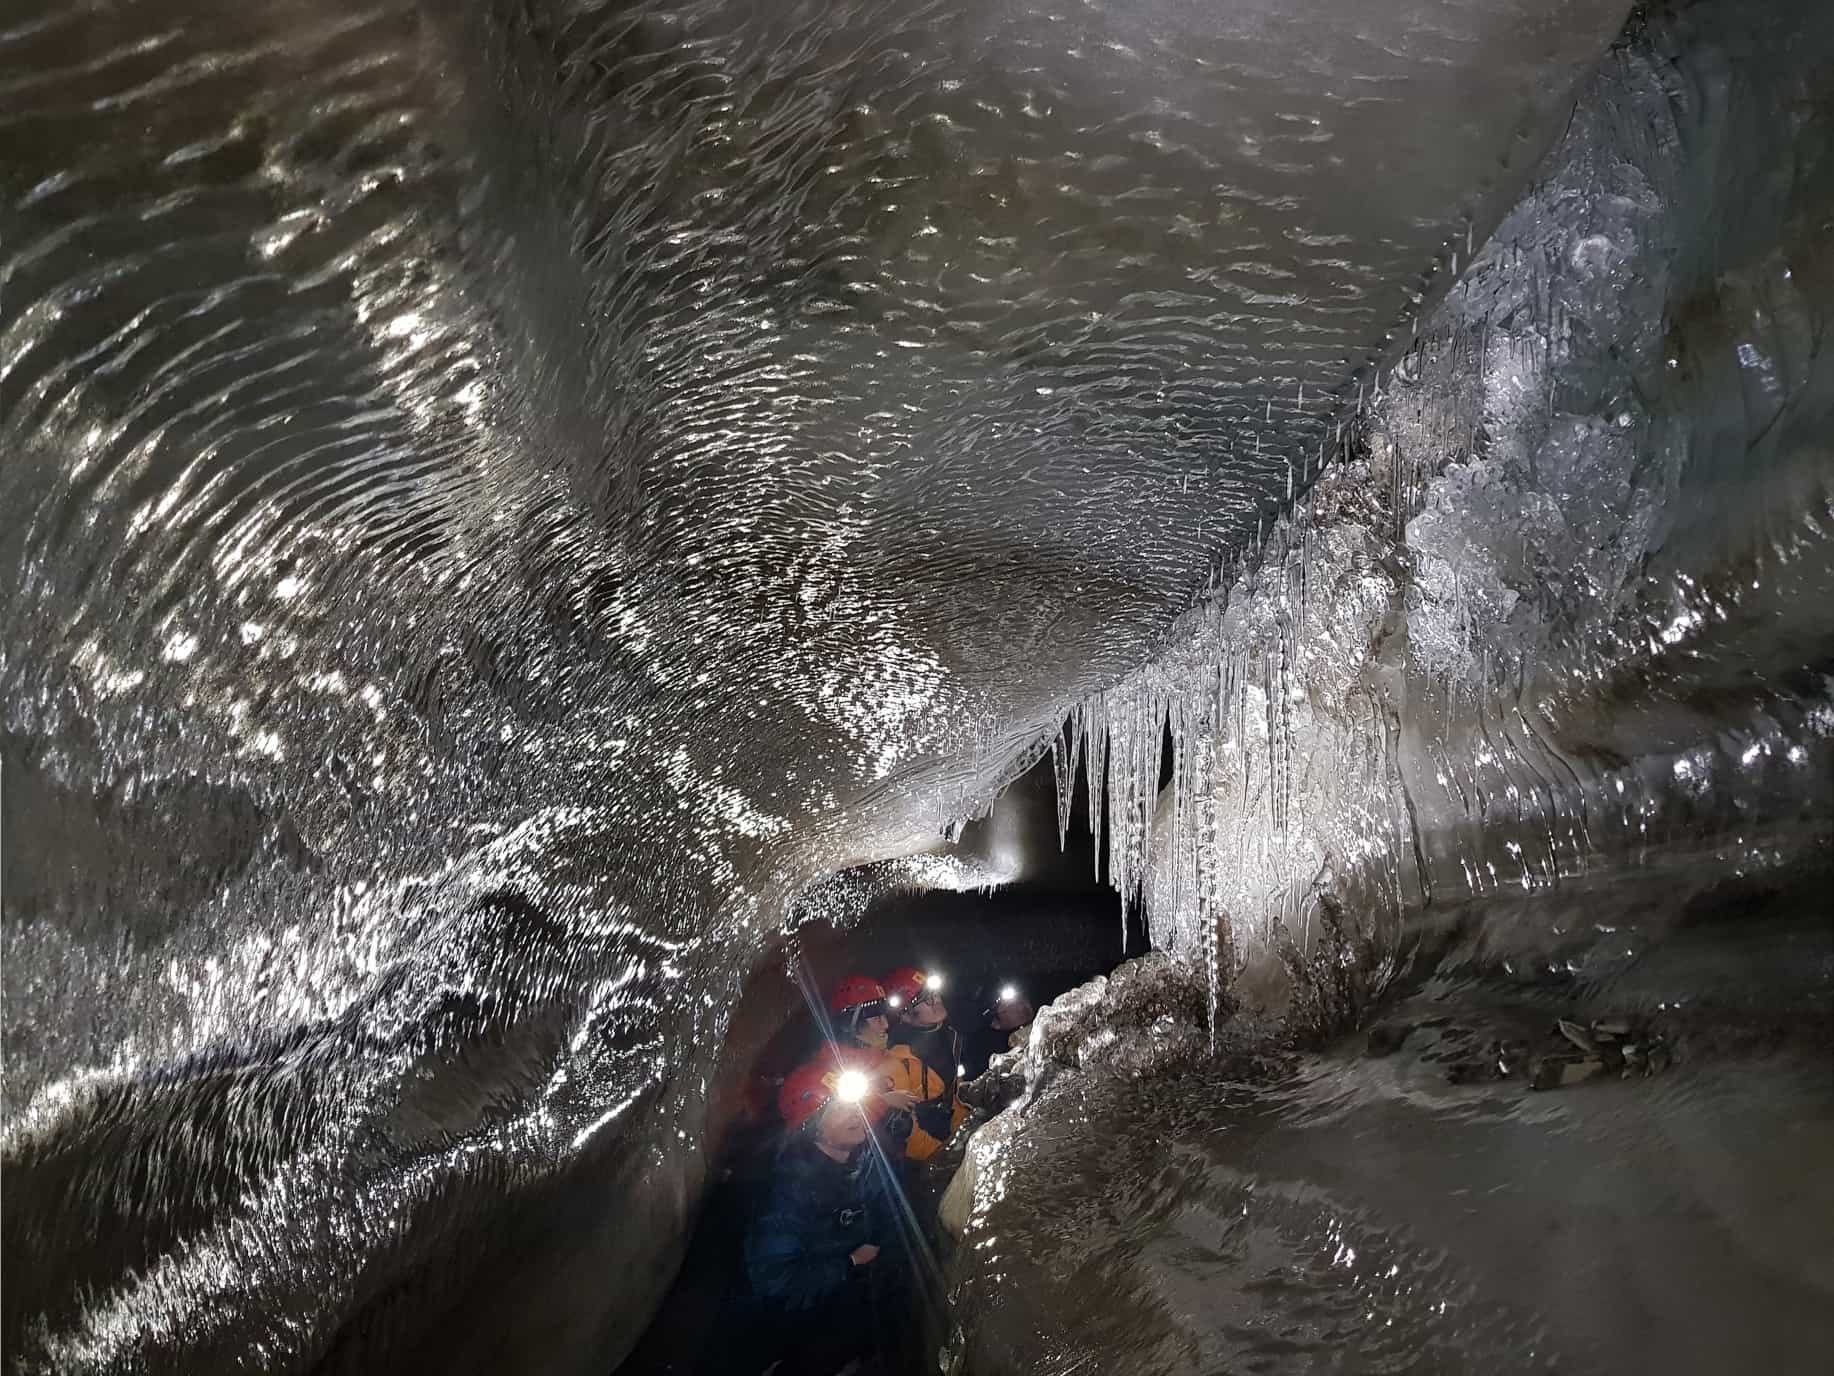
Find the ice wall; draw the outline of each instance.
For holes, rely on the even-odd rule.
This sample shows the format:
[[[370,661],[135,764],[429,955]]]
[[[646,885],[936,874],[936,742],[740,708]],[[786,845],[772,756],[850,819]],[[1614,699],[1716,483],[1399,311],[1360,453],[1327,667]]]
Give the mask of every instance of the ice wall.
[[[1600,67],[1532,188],[1321,453],[1292,469],[1290,505],[1184,621],[1156,661],[1078,707],[1057,747],[1066,774],[1079,751],[1093,781],[1106,777],[1108,873],[1147,904],[1157,942],[1211,965],[1213,984],[1239,974],[1264,1000],[1328,1021],[1389,974],[1408,911],[1502,892],[1543,890],[1604,864],[1659,864],[1702,849],[1738,875],[1787,865],[1825,844],[1834,789],[1834,550],[1834,357],[1825,343],[1834,290],[1827,266],[1834,187],[1831,16],[1785,7],[1752,27],[1726,5],[1646,16]],[[1161,793],[1161,733],[1169,733],[1174,767]]]
[[[1694,750],[1727,714],[1662,686],[1685,654],[1725,634],[1678,682],[1749,703],[1748,629],[1777,595],[1794,614],[1824,508],[1813,434],[1825,279],[1788,249],[1802,303],[1765,274],[1774,245],[1813,242],[1822,112],[1807,75],[1752,75],[1771,48],[1818,52],[1810,6],[1670,93],[1666,142],[1646,142],[1665,49],[1635,48],[1597,80],[1564,163],[1487,248],[1623,6],[1582,0],[1397,0],[1385,5],[47,4],[8,17],[0,232],[0,684],[5,692],[5,1346],[30,1369],[605,1369],[638,1329],[693,1212],[707,1083],[744,972],[808,912],[856,912],[875,883],[977,883],[993,872],[933,853],[1048,741],[1074,702],[1085,741],[1105,745],[1121,879],[1143,873],[1162,705],[1179,719],[1187,786],[1159,832],[1205,862],[1158,866],[1154,922],[1168,947],[1209,952],[1219,970],[1278,949],[1327,890],[1360,937],[1426,885],[1544,872],[1590,851],[1539,824],[1622,779],[1638,808],[1680,805],[1662,731]],[[1694,796],[1709,816],[1739,805],[1744,751],[1788,794],[1820,758],[1802,683],[1778,681],[1775,730],[1686,768],[1731,776]],[[1551,539],[1606,549],[1583,587],[1538,608],[1528,559],[1489,549],[1544,498],[1549,531],[1525,543],[1561,569],[1583,562]],[[1771,541],[1756,513],[1726,517],[1719,434],[1757,437],[1768,475],[1740,499],[1802,486]],[[1620,343],[1639,362],[1606,361],[1574,306],[1626,296]],[[1659,491],[1623,467],[1661,460],[1674,489],[1581,530],[1609,493]],[[1615,448],[1544,434],[1537,409],[1608,419]],[[1800,176],[1739,183],[1785,126]],[[1424,309],[1423,346],[1398,381],[1385,369]],[[1619,162],[1652,179],[1647,199],[1617,206]],[[1678,327],[1673,383],[1641,333]],[[1639,589],[1697,591],[1654,612],[1624,600]]]

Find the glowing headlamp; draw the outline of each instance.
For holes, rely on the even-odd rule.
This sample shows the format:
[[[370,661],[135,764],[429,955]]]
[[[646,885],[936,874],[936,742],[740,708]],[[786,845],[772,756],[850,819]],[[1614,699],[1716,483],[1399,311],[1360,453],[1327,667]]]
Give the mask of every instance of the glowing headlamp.
[[[925,986],[930,992],[939,992],[944,986],[943,976],[933,973],[926,977]]]
[[[901,996],[897,994],[890,994],[886,1001],[888,1006],[895,1009],[901,1006],[903,1000]]]
[[[998,997],[1001,1002],[1009,1002],[1015,1000],[1018,996],[1017,987],[1011,984],[1005,984],[999,991]]]
[[[842,1103],[855,1104],[865,1097],[869,1088],[868,1078],[863,1072],[856,1070],[845,1070],[838,1076],[835,1086],[835,1095]]]

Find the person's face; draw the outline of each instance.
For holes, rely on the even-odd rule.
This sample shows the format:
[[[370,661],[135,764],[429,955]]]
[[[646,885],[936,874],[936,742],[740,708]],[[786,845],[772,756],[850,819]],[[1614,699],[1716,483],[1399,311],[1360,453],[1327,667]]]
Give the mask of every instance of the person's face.
[[[994,1022],[996,1029],[1003,1031],[1009,1031],[1025,1025],[1031,1021],[1035,1015],[1035,1009],[1021,997],[1001,1002],[998,1006]]]
[[[904,1013],[904,1021],[921,1029],[934,1028],[946,1021],[948,1015],[939,995],[932,991],[925,990],[913,1001]]]
[[[835,1150],[851,1151],[865,1141],[869,1131],[868,1124],[858,1105],[844,1103],[835,1098],[824,1108],[818,1126],[818,1134],[823,1144]]]
[[[858,1026],[857,1035],[860,1042],[868,1047],[881,1048],[886,1046],[888,1041],[889,1025],[888,1019],[883,1012],[861,1020]]]

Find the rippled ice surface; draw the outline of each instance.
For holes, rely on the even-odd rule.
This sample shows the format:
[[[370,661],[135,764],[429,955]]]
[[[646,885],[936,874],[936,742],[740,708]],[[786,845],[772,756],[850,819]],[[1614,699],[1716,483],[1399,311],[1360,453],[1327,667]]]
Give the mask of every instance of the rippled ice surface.
[[[985,1210],[957,1261],[972,1371],[1136,1372],[1815,1372],[1834,1348],[1834,1098],[1826,1039],[1727,1034],[1752,1023],[1735,998],[1689,1025],[1678,1065],[1655,1078],[1608,1078],[1537,1094],[1518,1079],[1450,1083],[1447,1061],[1488,1037],[1543,1034],[1554,1018],[1609,994],[1661,1017],[1692,1017],[1653,995],[1700,954],[1681,953],[1648,980],[1622,979],[1576,1006],[1573,991],[1465,977],[1440,979],[1384,1015],[1391,1021],[1426,1019],[1393,1055],[1371,1057],[1361,1034],[1299,1061],[1272,1083],[1254,1084],[1215,1064],[1130,1075],[1113,1067],[1054,1080],[1027,1110],[988,1180]],[[1795,1006],[1826,1028],[1830,956],[1825,925],[1803,907],[1750,937],[1773,952],[1745,972],[1796,970]],[[1118,1032],[1148,1042],[1149,1029]]]
[[[700,1194],[713,1067],[740,987],[802,919],[857,915],[874,883],[975,885],[1013,874],[938,841],[1062,738],[1108,800],[1107,877],[1142,898],[1156,945],[1207,967],[1209,996],[1342,1003],[1314,936],[1340,918],[1373,970],[1414,907],[1561,883],[1607,857],[1719,836],[1723,866],[1785,866],[1753,838],[1834,798],[1833,336],[1833,12],[1820,0],[1649,4],[1618,39],[1628,0],[1008,0],[24,1],[0,22],[0,763],[7,785],[2,1346],[27,1370],[609,1369],[663,1287]],[[1039,1115],[1038,1170],[1089,1150],[1026,1253],[1045,1313],[1066,1253],[1142,1257],[1157,1203],[1131,1182],[1250,1139],[1256,1112],[1297,1164],[1286,1245],[1357,1329],[1369,1239],[1333,1268],[1345,1227],[1395,1227],[1462,1140],[1479,1198],[1504,1147],[1585,1137],[1435,1089],[1424,1108],[1352,1070],[1342,1122],[1320,1115],[1332,1072],[1228,1118],[1208,1080],[1120,1109],[1099,1093],[1071,1142]],[[1576,1351],[1594,1329],[1477,1265],[1520,1249],[1513,1224],[1467,1258],[1442,1211],[1406,1225],[1475,1288],[1400,1311],[1419,1352]],[[1179,1314],[1219,1268],[1191,1243],[1189,1275],[1156,1262],[1043,1329],[1086,1369],[1169,1342],[1158,1367],[1195,1363],[1220,1331],[1140,1318],[1144,1275]],[[1336,1156],[1402,1124],[1421,1135],[1388,1203]],[[1177,785],[1155,789],[1168,724]],[[1134,1198],[1139,1230],[1101,1222]],[[1220,1183],[1205,1216],[1240,1217]]]
[[[1834,1252],[1826,1229],[1834,1194],[1824,1166],[1834,1148],[1834,1108],[1825,1063],[1808,1059],[1677,1072],[1658,1087],[1632,1081],[1530,1098],[1518,1082],[1455,1088],[1416,1062],[1374,1064],[1326,1057],[1277,1090],[1253,1090],[1199,1073],[1164,1082],[1080,1088],[1050,1107],[1064,1138],[1027,1148],[1045,1154],[1002,1209],[984,1263],[1000,1284],[1077,1321],[1024,1334],[1047,1355],[1033,1370],[1069,1371],[1810,1371],[1834,1345]]]

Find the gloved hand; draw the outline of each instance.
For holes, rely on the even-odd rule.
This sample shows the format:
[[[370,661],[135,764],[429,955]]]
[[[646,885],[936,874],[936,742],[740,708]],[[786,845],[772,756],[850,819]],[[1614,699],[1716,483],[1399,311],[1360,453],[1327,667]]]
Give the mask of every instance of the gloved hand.
[[[888,1140],[901,1147],[908,1142],[914,1128],[914,1117],[908,1109],[888,1113],[882,1121],[882,1131]]]
[[[925,1131],[940,1141],[946,1142],[951,1135],[953,1122],[952,1104],[947,1098],[926,1101],[915,1109],[915,1120]]]

